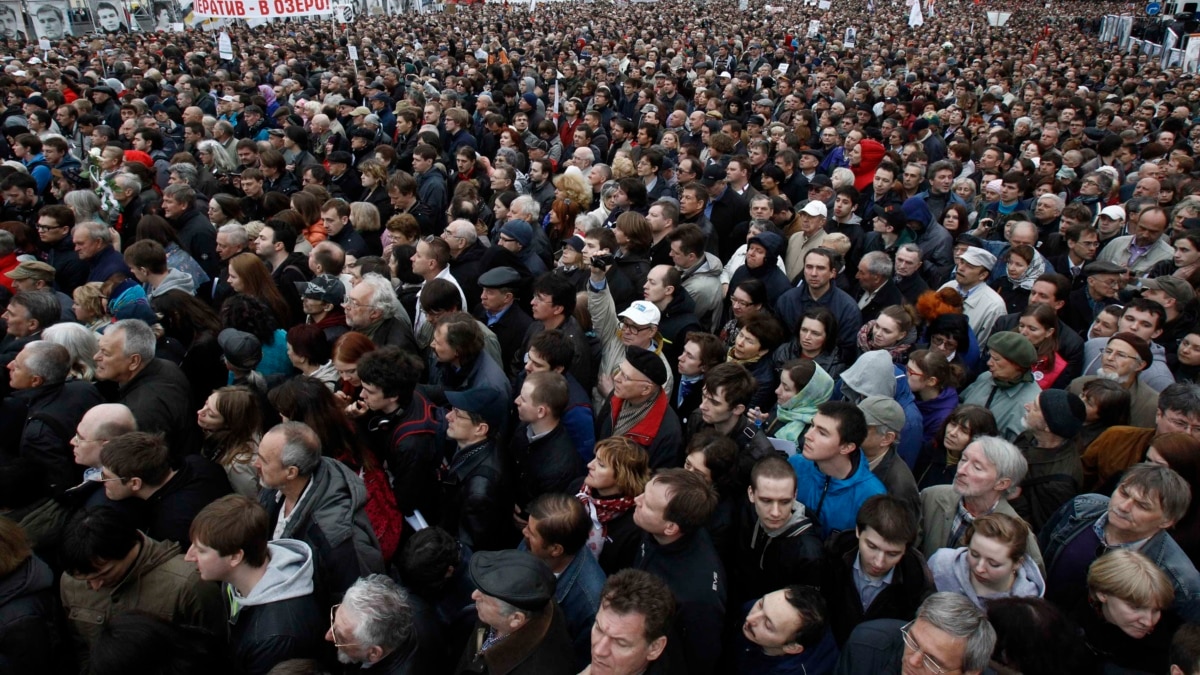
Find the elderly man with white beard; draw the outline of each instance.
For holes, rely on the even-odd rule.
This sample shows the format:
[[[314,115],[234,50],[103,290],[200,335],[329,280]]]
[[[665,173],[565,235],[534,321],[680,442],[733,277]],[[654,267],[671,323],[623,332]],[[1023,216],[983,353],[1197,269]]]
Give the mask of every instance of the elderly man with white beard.
[[[1137,427],[1154,428],[1159,394],[1139,379],[1138,375],[1154,361],[1149,342],[1131,332],[1120,332],[1110,337],[1102,353],[1101,366],[1096,375],[1077,378],[1070,384],[1068,391],[1076,395],[1081,395],[1083,386],[1092,379],[1101,378],[1116,381],[1129,391],[1131,397],[1130,408],[1130,424]]]

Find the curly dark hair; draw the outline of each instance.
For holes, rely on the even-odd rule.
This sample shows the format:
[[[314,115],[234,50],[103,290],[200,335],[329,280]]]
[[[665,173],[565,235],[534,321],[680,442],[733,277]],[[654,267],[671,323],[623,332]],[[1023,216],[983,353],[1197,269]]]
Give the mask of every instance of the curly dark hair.
[[[221,323],[224,328],[233,328],[254,335],[265,346],[274,344],[276,332],[280,327],[275,316],[266,303],[259,299],[248,295],[236,294],[227,299],[221,307],[220,316]]]

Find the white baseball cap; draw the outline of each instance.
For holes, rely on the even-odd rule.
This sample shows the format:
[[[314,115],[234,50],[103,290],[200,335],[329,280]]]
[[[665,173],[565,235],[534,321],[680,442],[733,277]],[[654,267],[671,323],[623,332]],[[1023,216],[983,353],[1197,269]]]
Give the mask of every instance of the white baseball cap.
[[[633,302],[628,308],[619,314],[619,317],[628,319],[639,326],[657,326],[661,319],[661,312],[654,304],[648,301],[642,300]]]

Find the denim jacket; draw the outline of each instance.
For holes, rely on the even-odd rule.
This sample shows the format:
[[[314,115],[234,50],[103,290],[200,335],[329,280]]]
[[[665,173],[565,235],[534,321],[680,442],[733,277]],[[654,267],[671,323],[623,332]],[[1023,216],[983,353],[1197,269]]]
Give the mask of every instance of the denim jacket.
[[[1174,540],[1166,531],[1161,531],[1149,539],[1139,550],[1168,575],[1175,590],[1175,607],[1177,612],[1189,622],[1200,621],[1200,574],[1191,561]],[[1058,557],[1068,544],[1072,540],[1108,511],[1109,498],[1102,495],[1084,494],[1063,505],[1043,527],[1039,535],[1039,545],[1043,553],[1048,572],[1054,568]]]
[[[591,659],[591,630],[595,615],[599,608],[602,591],[607,577],[593,554],[583,546],[568,566],[558,576],[555,593],[555,600],[563,613],[574,649],[577,669],[586,668]],[[528,543],[523,540],[517,548],[528,551]]]

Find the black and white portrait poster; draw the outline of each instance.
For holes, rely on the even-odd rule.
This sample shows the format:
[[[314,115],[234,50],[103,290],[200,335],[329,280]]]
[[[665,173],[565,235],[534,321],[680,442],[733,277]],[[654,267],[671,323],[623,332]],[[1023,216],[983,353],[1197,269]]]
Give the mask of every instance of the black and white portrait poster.
[[[43,38],[53,41],[59,40],[72,34],[72,27],[69,18],[69,7],[67,2],[55,0],[30,0],[27,5],[37,39]]]
[[[0,1],[0,36],[5,40],[17,40],[23,42],[28,41],[28,31],[21,2],[7,1]]]
[[[93,15],[97,26],[100,32],[108,34],[125,32],[129,31],[128,17],[122,0],[93,0]]]

